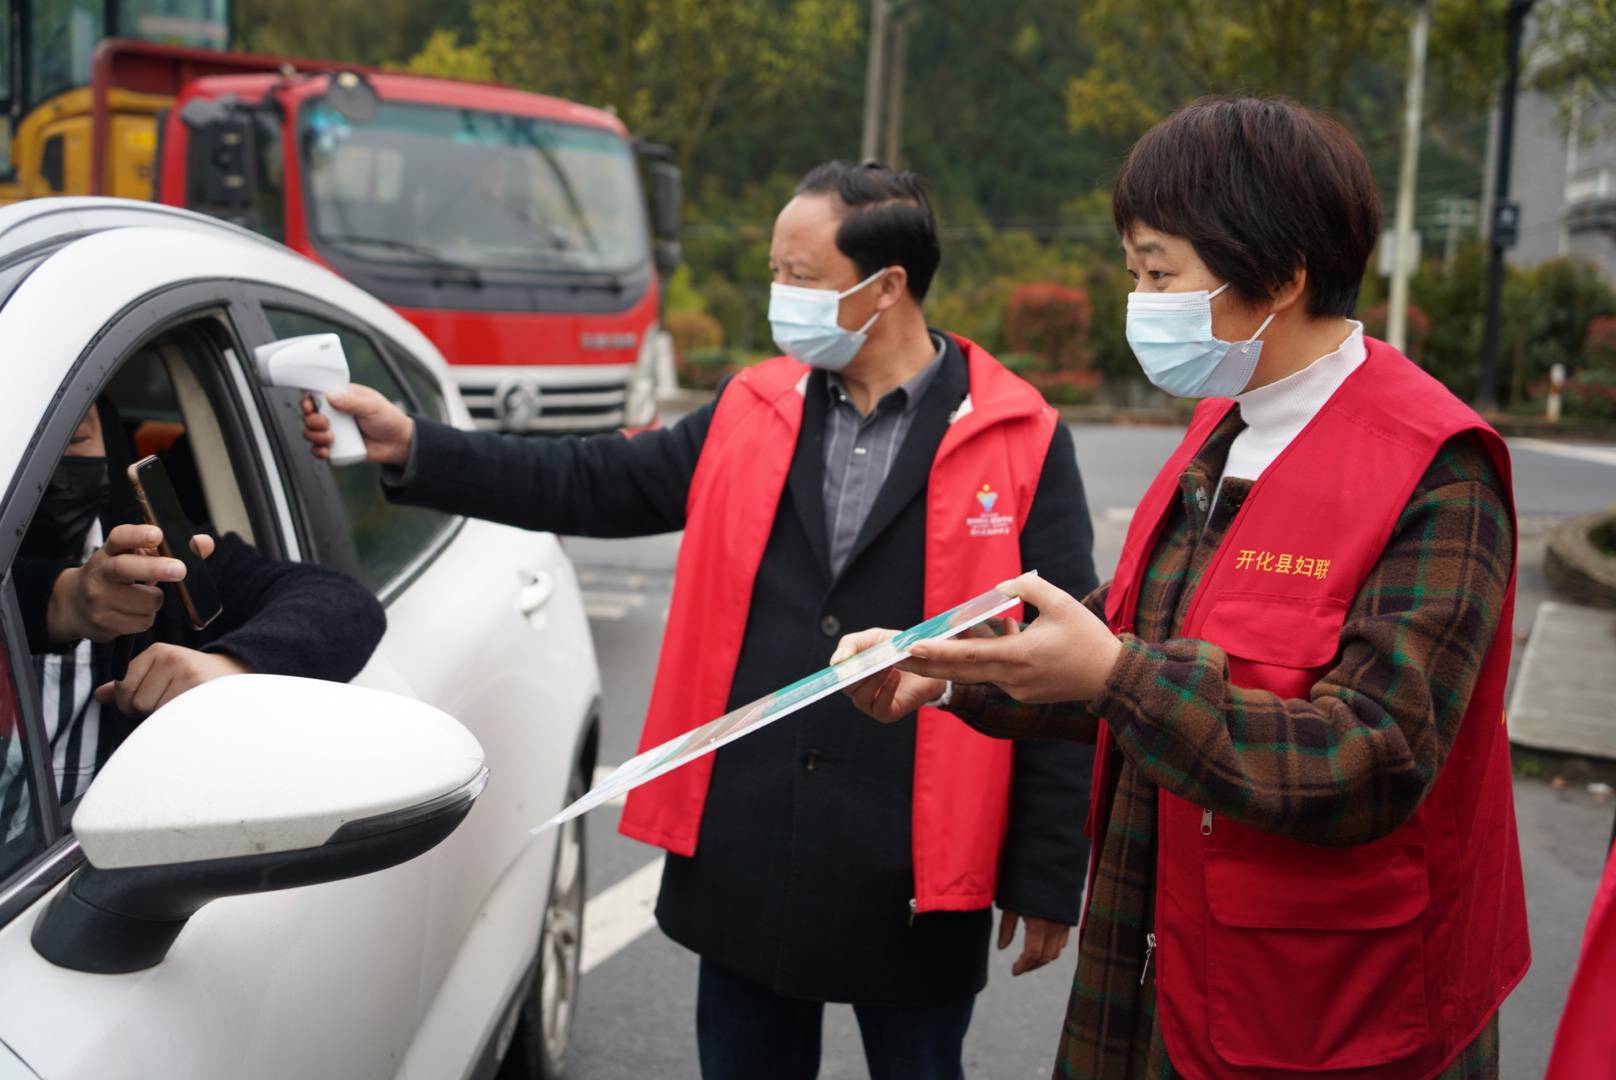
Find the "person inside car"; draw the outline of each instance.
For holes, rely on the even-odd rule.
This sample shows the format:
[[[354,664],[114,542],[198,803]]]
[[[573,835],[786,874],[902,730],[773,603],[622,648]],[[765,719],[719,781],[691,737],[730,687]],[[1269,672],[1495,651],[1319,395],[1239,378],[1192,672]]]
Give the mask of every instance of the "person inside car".
[[[55,470],[20,548],[15,577],[59,793],[65,803],[83,794],[97,770],[143,717],[197,685],[225,675],[258,672],[347,681],[362,669],[385,631],[385,613],[376,598],[358,582],[326,568],[265,558],[234,533],[218,537],[205,529],[190,542],[206,558],[223,603],[223,611],[205,630],[193,630],[171,587],[186,575],[184,562],[157,554],[161,532],[143,523],[124,493],[128,482],[108,468],[108,441],[125,437],[113,406],[104,401],[86,412]],[[127,671],[115,679],[116,642],[131,638]]]

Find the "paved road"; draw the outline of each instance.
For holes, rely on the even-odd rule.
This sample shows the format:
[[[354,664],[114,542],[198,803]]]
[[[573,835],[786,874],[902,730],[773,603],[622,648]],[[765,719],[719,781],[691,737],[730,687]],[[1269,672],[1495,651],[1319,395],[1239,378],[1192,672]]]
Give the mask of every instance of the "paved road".
[[[605,807],[587,819],[590,895],[585,978],[569,1077],[573,1080],[639,1080],[644,1077],[694,1077],[693,1001],[695,958],[661,936],[649,919],[657,882],[656,852],[615,835],[616,810]],[[1534,938],[1535,968],[1506,1007],[1503,1019],[1505,1080],[1527,1080],[1541,1075],[1611,826],[1612,809],[1576,786],[1558,790],[1536,780],[1519,780],[1517,798]],[[632,541],[566,541],[584,582],[605,686],[602,765],[615,765],[633,753],[668,602],[677,536]],[[1047,1076],[1075,963],[1069,951],[1060,963],[1017,980],[1009,975],[1010,954],[996,956],[990,985],[980,1000],[966,1050],[968,1075],[992,1079]],[[1544,592],[1541,571],[1542,537],[1554,520],[1616,502],[1616,450],[1523,443],[1514,448],[1522,531],[1521,601],[1516,623],[1524,633]],[[1095,521],[1098,566],[1114,566],[1133,505],[1178,438],[1173,430],[1078,425],[1073,429]],[[867,1076],[850,1010],[828,1009],[822,1077],[838,1080]]]

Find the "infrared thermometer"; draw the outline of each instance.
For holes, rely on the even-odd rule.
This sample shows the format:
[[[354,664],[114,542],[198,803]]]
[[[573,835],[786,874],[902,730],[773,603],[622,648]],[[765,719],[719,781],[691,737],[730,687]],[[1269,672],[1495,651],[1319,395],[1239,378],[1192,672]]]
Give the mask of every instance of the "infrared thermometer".
[[[329,460],[335,467],[365,462],[367,455],[362,436],[354,417],[330,406],[325,396],[331,391],[345,387],[350,383],[349,369],[339,336],[334,333],[322,333],[283,339],[255,348],[255,359],[260,379],[265,386],[300,389],[310,393],[320,414],[328,420],[334,441],[330,448]]]

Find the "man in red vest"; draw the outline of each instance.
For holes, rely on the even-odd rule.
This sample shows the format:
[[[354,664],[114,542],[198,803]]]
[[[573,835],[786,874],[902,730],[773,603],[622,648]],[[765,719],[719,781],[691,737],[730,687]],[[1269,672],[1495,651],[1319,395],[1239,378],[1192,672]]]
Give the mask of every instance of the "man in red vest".
[[[1136,291],[1129,298],[1126,334],[1147,378],[1171,394],[1202,399],[1185,437],[1138,505],[1114,580],[1083,602],[1033,578],[1014,587],[1042,613],[1023,633],[918,646],[908,670],[867,680],[854,694],[879,719],[944,693],[954,714],[997,736],[1098,741],[1091,828],[1097,851],[1057,1076],[1239,1080],[1497,1080],[1499,1005],[1528,967],[1527,927],[1503,705],[1512,633],[1516,537],[1508,452],[1499,436],[1441,385],[1350,317],[1381,222],[1376,184],[1366,159],[1339,123],[1289,101],[1242,98],[1199,100],[1156,126],[1132,149],[1114,190],[1114,215]],[[877,631],[846,643],[849,653],[881,636]]]
[[[666,636],[641,746],[656,745],[824,665],[846,626],[914,623],[1034,566],[1060,588],[1081,594],[1093,586],[1090,524],[1069,433],[1037,392],[970,341],[928,328],[921,307],[940,259],[935,219],[916,176],[837,161],[812,170],[774,224],[770,324],[785,355],[744,371],[721,387],[717,400],[670,428],[631,437],[540,440],[459,431],[405,415],[364,388],[330,400],[357,417],[395,499],[522,526],[601,537],[684,530]],[[1001,907],[1000,948],[1026,924],[1017,975],[1056,959],[1077,916],[1088,844],[1082,834],[1092,749],[1057,742],[1010,744],[984,737],[926,701],[891,729],[868,724],[838,695],[631,793],[621,831],[669,851],[656,915],[666,934],[702,956],[696,1030],[705,1078],[813,1078],[818,1068],[823,1003],[853,1003],[873,1078],[957,1078],[975,994],[984,986],[992,904]],[[311,442],[327,442],[320,418],[309,418]]]

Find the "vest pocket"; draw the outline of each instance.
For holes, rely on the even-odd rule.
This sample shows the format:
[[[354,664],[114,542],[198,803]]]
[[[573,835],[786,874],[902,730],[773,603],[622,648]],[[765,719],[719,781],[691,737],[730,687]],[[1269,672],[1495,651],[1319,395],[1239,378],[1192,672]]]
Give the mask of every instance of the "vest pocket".
[[[1420,916],[1429,905],[1423,847],[1405,845],[1284,854],[1225,850],[1205,852],[1204,865],[1208,909],[1206,971],[1211,1043],[1223,1060],[1241,1066],[1310,1071],[1376,1066],[1413,1055],[1425,1044],[1428,1028]]]
[[[1198,635],[1235,657],[1261,664],[1304,669],[1320,668],[1332,662],[1340,650],[1340,634],[1347,612],[1347,602],[1333,597],[1288,597],[1252,594],[1225,594],[1215,598]]]

